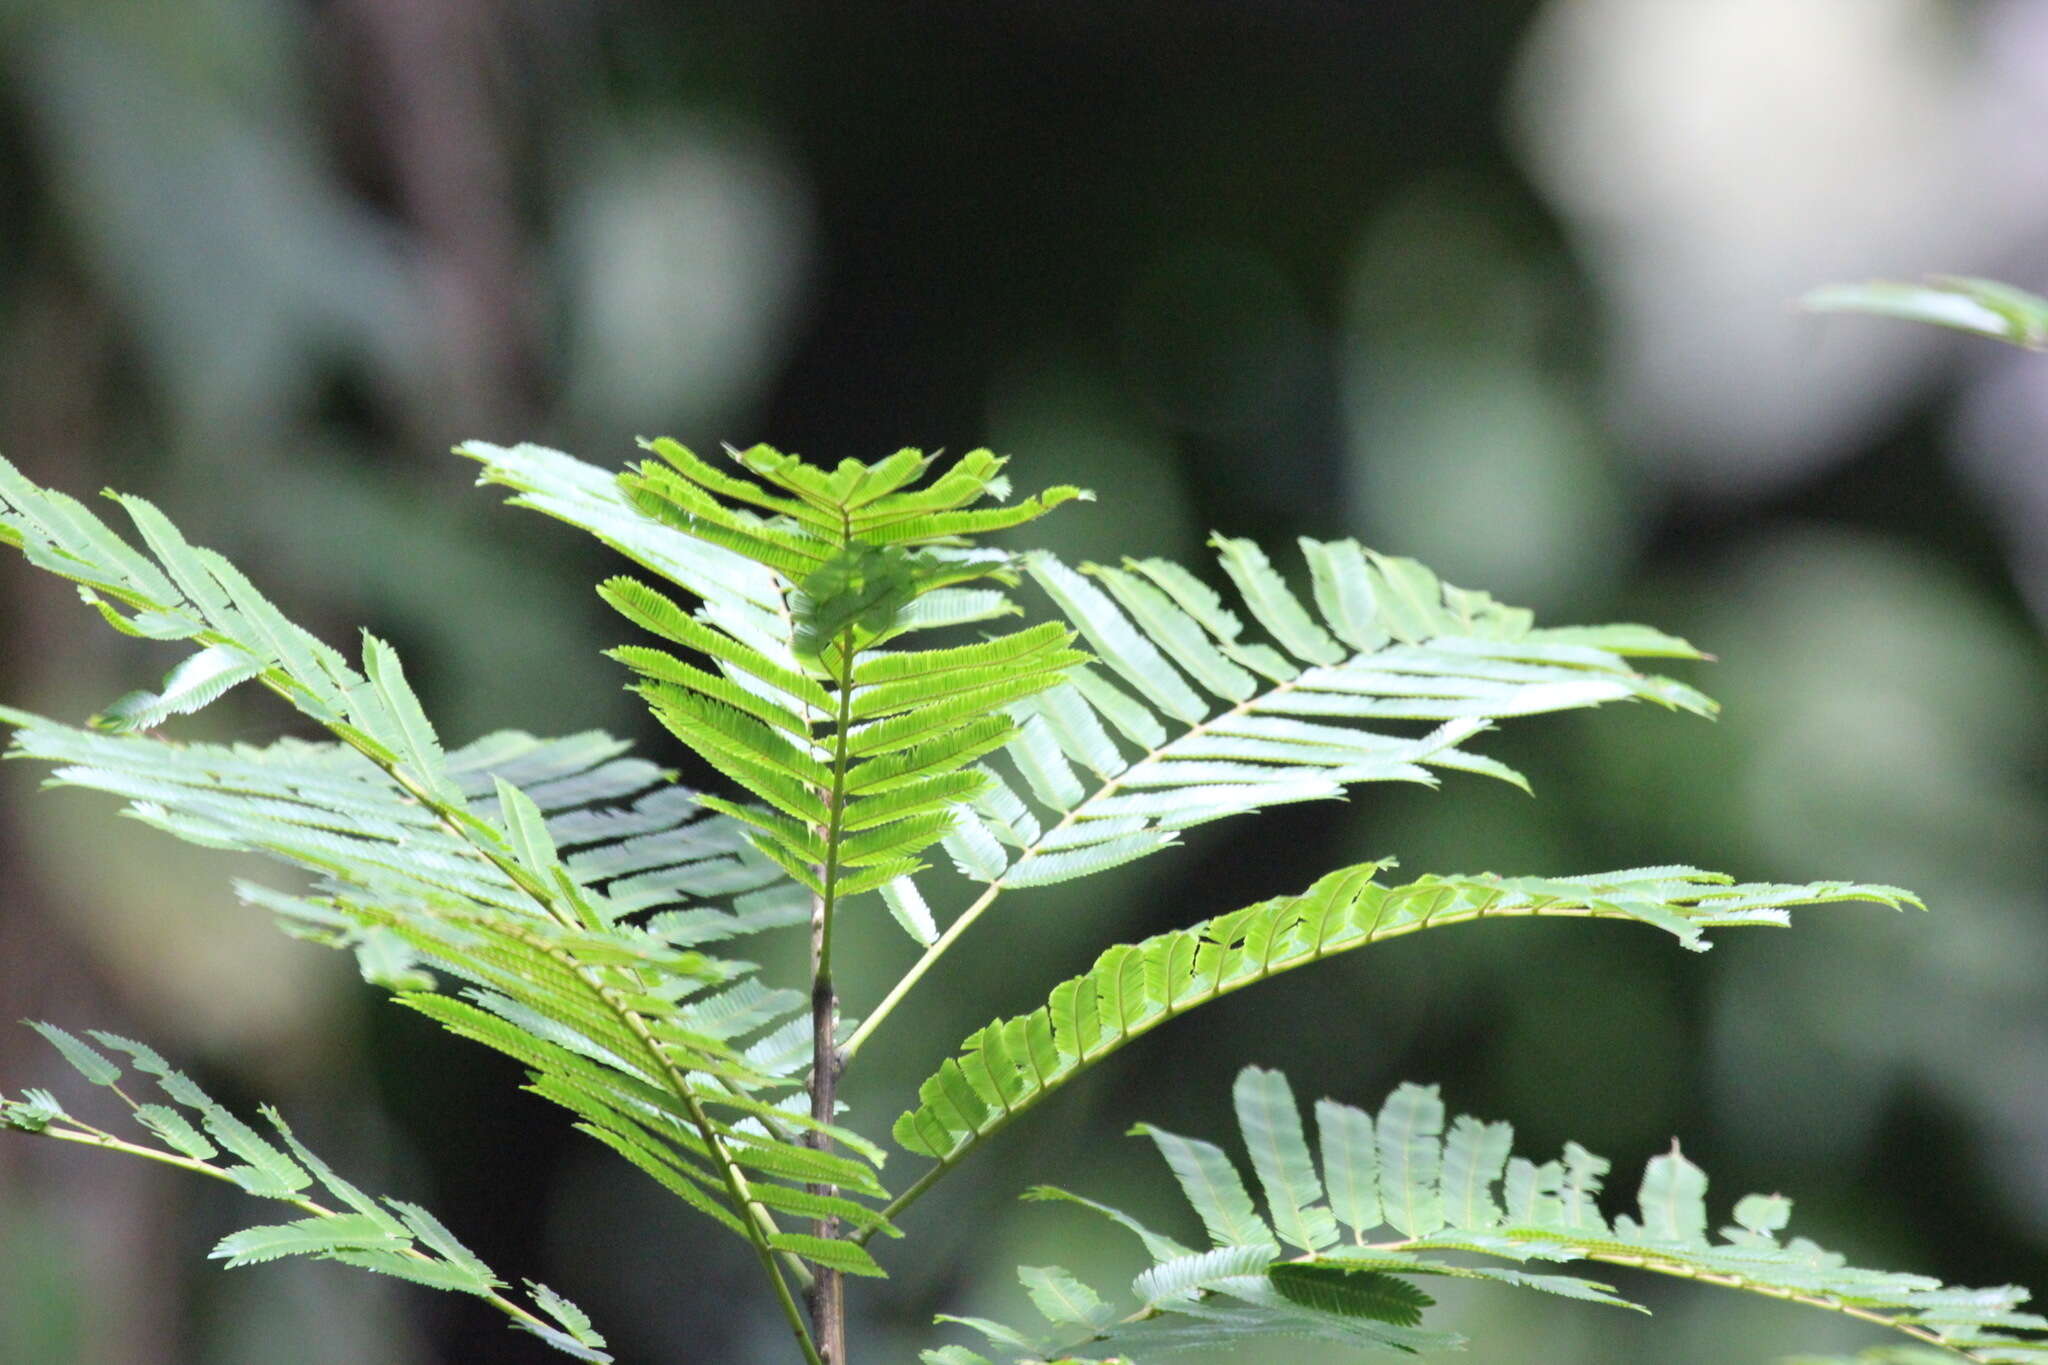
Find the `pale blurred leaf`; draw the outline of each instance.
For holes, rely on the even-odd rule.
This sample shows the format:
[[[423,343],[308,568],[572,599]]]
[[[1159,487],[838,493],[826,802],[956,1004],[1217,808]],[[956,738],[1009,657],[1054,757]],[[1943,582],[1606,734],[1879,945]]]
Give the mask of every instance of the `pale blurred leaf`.
[[[1808,293],[1800,303],[1813,312],[1856,313],[1938,325],[2034,350],[2048,350],[2048,299],[1993,281],[1970,277],[1936,276],[1921,284],[1886,281],[1827,286]]]

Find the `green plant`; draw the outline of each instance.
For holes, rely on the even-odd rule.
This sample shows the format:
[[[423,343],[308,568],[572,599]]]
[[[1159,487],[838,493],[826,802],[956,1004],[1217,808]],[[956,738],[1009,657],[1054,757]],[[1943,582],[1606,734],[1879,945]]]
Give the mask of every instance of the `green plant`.
[[[1962,276],[1933,276],[1923,283],[1888,281],[1828,285],[1811,291],[1801,300],[1803,307],[1815,312],[1856,313],[1932,324],[2000,341],[2031,351],[2048,350],[2048,299],[1994,280]]]
[[[1082,568],[975,544],[1086,494],[1064,487],[1013,503],[998,458],[977,450],[940,472],[918,451],[826,470],[758,446],[717,467],[664,440],[621,476],[533,447],[463,449],[516,503],[584,528],[663,583],[609,578],[599,593],[634,624],[680,652],[634,643],[612,651],[661,723],[730,784],[722,796],[691,792],[602,734],[543,739],[505,732],[446,749],[388,645],[366,634],[358,665],[291,623],[222,557],[190,545],[147,501],[118,496],[148,552],[0,461],[0,538],[63,577],[116,629],[189,649],[158,690],[125,696],[79,727],[12,710],[13,755],[56,765],[50,781],[122,795],[134,816],[189,841],[267,855],[313,874],[307,890],[239,889],[290,933],[354,952],[365,978],[451,1030],[522,1062],[533,1090],[680,1200],[750,1246],[804,1360],[846,1362],[843,1277],[884,1273],[869,1247],[985,1139],[1129,1039],[1221,995],[1381,939],[1484,918],[1555,915],[1641,922],[1700,950],[1708,929],[1787,924],[1790,907],[1844,901],[1917,904],[1904,890],[1839,883],[1749,885],[1683,866],[1564,878],[1392,877],[1384,859],[1334,871],[1306,889],[1106,953],[1033,1012],[984,1027],[937,1067],[892,1135],[923,1167],[892,1195],[880,1146],[844,1121],[839,1080],[962,936],[1007,895],[1154,855],[1191,825],[1377,781],[1433,782],[1447,768],[1523,783],[1515,771],[1464,746],[1499,720],[1636,699],[1705,716],[1714,705],[1686,684],[1634,670],[1629,658],[1698,659],[1690,644],[1638,625],[1561,629],[1352,542],[1304,542],[1312,607],[1251,542],[1218,537],[1219,563],[1263,641],[1207,581],[1160,559]],[[1608,1162],[1574,1145],[1543,1163],[1512,1155],[1507,1125],[1446,1116],[1435,1089],[1404,1085],[1374,1112],[1318,1101],[1313,1146],[1285,1077],[1251,1068],[1233,1092],[1264,1213],[1221,1148],[1141,1125],[1185,1190],[1210,1244],[1191,1247],[1075,1193],[1032,1191],[1095,1211],[1137,1235],[1150,1261],[1123,1309],[1055,1266],[1020,1272],[1045,1327],[965,1321],[1006,1360],[1120,1360],[1283,1335],[1410,1353],[1459,1343],[1424,1320],[1430,1281],[1457,1276],[1629,1307],[1610,1285],[1532,1267],[1589,1260],[1755,1291],[1865,1318],[1966,1360],[2048,1361],[2020,1290],[1954,1290],[1922,1277],[1862,1271],[1783,1231],[1788,1201],[1751,1195],[1712,1240],[1701,1173],[1675,1149],[1647,1163],[1633,1216],[1599,1211]],[[130,1109],[141,1139],[117,1136],[34,1089],[3,1102],[8,1128],[145,1157],[230,1182],[303,1215],[234,1234],[213,1251],[230,1265],[312,1255],[485,1298],[519,1327],[584,1360],[610,1359],[584,1315],[541,1285],[517,1295],[420,1207],[367,1195],[318,1160],[271,1111],[264,1137],[139,1043],[37,1025],[67,1062]],[[172,741],[160,728],[246,681],[268,688],[334,737],[256,747]],[[833,971],[838,936],[878,925],[860,899],[885,906],[922,954],[883,998],[844,1014]],[[798,989],[766,986],[724,946],[747,935],[809,931],[810,974]],[[982,891],[952,916],[934,915],[915,879],[938,848]],[[1052,604],[1050,620],[1007,629],[1026,579]],[[132,1096],[111,1052],[154,1082],[161,1099]],[[990,1359],[956,1343],[922,1354],[937,1365]]]

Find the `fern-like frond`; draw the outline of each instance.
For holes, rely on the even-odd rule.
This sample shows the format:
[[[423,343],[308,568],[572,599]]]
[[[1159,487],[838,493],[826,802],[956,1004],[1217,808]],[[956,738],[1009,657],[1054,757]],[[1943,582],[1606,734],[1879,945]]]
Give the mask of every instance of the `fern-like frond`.
[[[1324,1099],[1315,1106],[1328,1203],[1315,1202],[1317,1175],[1294,1094],[1279,1071],[1248,1068],[1237,1077],[1238,1120],[1263,1194],[1265,1219],[1224,1148],[1142,1125],[1132,1131],[1156,1145],[1210,1237],[1211,1250],[1189,1251],[1107,1207],[1051,1188],[1029,1196],[1080,1203],[1139,1235],[1154,1264],[1132,1282],[1138,1311],[1123,1317],[1065,1271],[1030,1270],[1070,1281],[1064,1299],[1091,1305],[1086,1315],[1031,1297],[1052,1330],[1035,1335],[989,1322],[968,1322],[1018,1362],[1057,1356],[1145,1361],[1167,1348],[1222,1347],[1257,1336],[1313,1336],[1376,1352],[1428,1349],[1397,1330],[1414,1330],[1433,1300],[1414,1283],[1423,1276],[1475,1279],[1639,1311],[1607,1283],[1525,1267],[1589,1261],[1761,1293],[1892,1328],[1922,1345],[1873,1349],[1857,1361],[1981,1361],[2013,1365],[2048,1359],[2048,1319],[2021,1311],[2023,1288],[1963,1289],[1920,1275],[1854,1269],[1837,1253],[1784,1233],[1793,1202],[1778,1195],[1748,1195],[1736,1202],[1732,1225],[1709,1237],[1705,1174],[1674,1147],[1645,1166],[1632,1213],[1608,1218],[1598,1203],[1609,1161],[1571,1143],[1556,1161],[1513,1156],[1508,1124],[1447,1116],[1435,1086],[1402,1085],[1373,1113]]]
[[[713,1122],[744,1128],[728,1153],[745,1164],[779,1160],[770,1181],[831,1174],[851,1187],[879,1195],[872,1173],[781,1139],[761,1158],[753,1144],[813,1125],[806,1114],[780,1111],[772,1101],[799,1083],[804,1058],[789,1052],[760,1056],[752,1046],[807,1010],[801,992],[763,988],[745,963],[708,956],[701,949],[729,936],[804,919],[809,902],[722,817],[702,815],[690,794],[601,735],[545,742],[505,732],[450,753],[446,771],[476,820],[503,827],[509,870],[417,804],[374,764],[346,747],[287,741],[265,748],[173,744],[136,735],[108,735],[9,712],[0,717],[18,723],[11,755],[56,763],[52,784],[87,786],[127,797],[134,817],[204,846],[264,854],[316,874],[311,892],[291,895],[244,883],[240,894],[299,936],[353,949],[366,976],[457,1033],[512,1056],[533,1070],[537,1092],[571,1109],[587,1129],[661,1180],[676,1166],[689,1172],[687,1201],[734,1227],[741,1222],[690,1110],[700,1104]],[[512,869],[555,892],[548,906],[537,903],[513,880]],[[854,1221],[880,1230],[870,1210]]]
[[[1044,552],[1028,557],[1028,570],[1100,661],[1010,709],[1021,727],[947,846],[962,874],[1001,889],[1045,885],[1116,866],[1167,847],[1187,826],[1283,803],[1336,797],[1355,782],[1394,780],[1434,784],[1433,769],[1463,769],[1523,784],[1516,772],[1460,746],[1499,720],[1634,699],[1710,716],[1714,703],[1683,683],[1631,669],[1626,657],[1701,658],[1687,643],[1640,626],[1540,629],[1529,612],[1445,583],[1416,561],[1381,555],[1350,541],[1301,541],[1310,571],[1314,608],[1300,598],[1253,542],[1218,536],[1212,543],[1247,612],[1272,642],[1257,641],[1220,594],[1179,565],[1157,558],[1074,570]],[[1384,730],[1387,723],[1417,722],[1406,734]]]
[[[2029,1295],[2015,1287],[1964,1290],[1925,1276],[1852,1268],[1841,1255],[1784,1233],[1792,1203],[1781,1196],[1750,1195],[1734,1203],[1732,1223],[1710,1237],[1705,1175],[1676,1148],[1646,1163],[1633,1212],[1608,1218],[1597,1200],[1610,1163],[1571,1143],[1550,1162],[1512,1155],[1508,1125],[1447,1115],[1435,1087],[1402,1085],[1373,1114],[1324,1099],[1316,1107],[1328,1204],[1302,1203],[1317,1179],[1292,1089],[1280,1073],[1250,1067],[1236,1082],[1242,1133],[1265,1198],[1265,1220],[1231,1158],[1212,1144],[1141,1125],[1133,1133],[1152,1139],[1211,1237],[1212,1250],[1169,1249],[1123,1214],[1052,1189],[1032,1195],[1081,1203],[1138,1232],[1155,1263],[1132,1284],[1138,1310],[1121,1318],[1106,1307],[1083,1317],[1038,1306],[1053,1330],[1035,1337],[995,1324],[975,1324],[1017,1360],[1040,1361],[1061,1350],[1086,1360],[1111,1349],[1140,1362],[1167,1343],[1220,1346],[1264,1334],[1312,1336],[1379,1350],[1418,1349],[1387,1330],[1415,1328],[1431,1301],[1413,1282],[1422,1276],[1476,1279],[1617,1306],[1639,1308],[1602,1282],[1525,1268],[1533,1264],[1588,1262],[1637,1269],[1758,1293],[1841,1313],[1914,1337],[1921,1346],[1880,1349],[1858,1359],[1873,1361],[1968,1360],[2014,1365],[2048,1359],[2048,1320],[2020,1310]],[[1101,1298],[1076,1282],[1069,1295]]]
[[[286,740],[264,747],[186,743],[84,729],[1,708],[0,721],[14,726],[9,757],[55,764],[47,784],[98,789],[128,799],[128,815],[195,842],[267,855],[319,875],[318,895],[289,897],[250,886],[244,897],[280,913],[288,931],[355,949],[367,977],[383,984],[417,983],[416,962],[373,928],[349,922],[327,903],[329,892],[417,906],[457,894],[521,917],[537,917],[539,908],[514,880],[361,754],[342,745]],[[671,784],[655,765],[625,755],[626,744],[596,732],[550,740],[502,731],[448,753],[444,770],[473,818],[490,823],[501,818],[498,783],[507,783],[543,814],[545,834],[584,901],[606,925],[652,909],[662,912],[649,922],[671,947],[686,948],[800,919],[806,906],[728,820],[700,810],[695,792]],[[525,859],[546,861],[530,840]]]
[[[46,1091],[29,1092],[19,1101],[0,1096],[0,1127],[141,1157],[237,1185],[249,1195],[286,1202],[305,1217],[247,1228],[221,1239],[210,1254],[230,1269],[295,1256],[338,1262],[438,1289],[475,1295],[507,1315],[514,1325],[581,1361],[610,1362],[605,1341],[578,1307],[545,1287],[529,1283],[526,1305],[507,1295],[508,1285],[423,1207],[389,1197],[373,1198],[341,1176],[302,1143],[278,1112],[266,1107],[261,1112],[272,1138],[232,1113],[148,1046],[95,1030],[91,1044],[49,1024],[32,1024],[84,1078],[119,1095],[150,1142],[125,1139],[69,1113]],[[136,1103],[121,1087],[125,1072],[108,1052],[123,1054],[170,1102]],[[308,1197],[316,1183],[341,1207],[328,1207]],[[241,1162],[223,1164],[223,1150]]]
[[[974,451],[919,489],[934,461],[908,449],[872,465],[849,459],[830,471],[762,446],[730,452],[733,468],[716,465],[664,439],[610,486],[589,466],[538,448],[466,447],[485,464],[485,479],[519,488],[518,501],[592,530],[699,601],[691,607],[630,576],[607,580],[600,594],[636,624],[684,653],[633,645],[612,652],[640,677],[635,687],[669,731],[753,799],[718,807],[749,827],[751,839],[793,879],[829,904],[897,881],[923,866],[918,855],[949,833],[990,780],[967,766],[1010,739],[1017,726],[1004,710],[1054,686],[1086,656],[1071,648],[1072,632],[1052,623],[949,648],[884,652],[881,647],[917,631],[987,619],[1017,610],[1001,589],[1017,581],[1011,556],[972,547],[973,536],[1026,522],[1083,493],[1064,486],[1013,504],[976,508],[1009,496],[1000,458]],[[742,565],[737,587],[722,580],[717,565]]]
[[[1088,972],[1054,987],[1047,1004],[1023,1016],[994,1022],[966,1039],[961,1050],[920,1087],[918,1106],[898,1119],[893,1134],[905,1148],[948,1164],[1125,1042],[1213,999],[1276,975],[1383,939],[1478,919],[1553,916],[1633,920],[1668,931],[1689,947],[1703,948],[1706,928],[1788,923],[1790,906],[1849,901],[1918,905],[1917,898],[1898,888],[1831,882],[1804,885],[1734,884],[1730,878],[1689,868],[1666,867],[1561,879],[1431,876],[1394,886],[1375,879],[1390,864],[1366,863],[1332,873],[1299,895],[1275,898],[1200,924],[1105,951]],[[1261,1175],[1293,1189],[1296,1202],[1283,1233],[1321,1234],[1320,1215],[1307,1212],[1317,1189],[1276,1107],[1259,1149]],[[1361,1207],[1370,1176],[1339,1164],[1331,1193],[1343,1207]]]
[[[524,1062],[537,1092],[573,1111],[583,1127],[699,1209],[768,1248],[781,1236],[772,1211],[805,1201],[807,1184],[829,1183],[877,1197],[878,1149],[787,1102],[802,1059],[770,1041],[809,1004],[800,992],[766,990],[750,979],[752,965],[709,956],[700,947],[734,934],[803,917],[809,906],[729,818],[702,816],[701,801],[600,734],[545,742],[505,733],[447,752],[387,644],[366,636],[360,671],[281,615],[220,556],[191,546],[146,502],[122,499],[152,554],[135,551],[75,501],[38,489],[0,463],[0,523],[33,561],[76,579],[110,622],[146,634],[195,639],[206,653],[228,655],[341,741],[327,746],[288,740],[265,749],[170,743],[133,729],[164,705],[122,705],[88,731],[8,710],[0,719],[17,727],[12,753],[58,763],[54,782],[95,787],[128,798],[132,814],[194,843],[271,855],[316,876],[310,895],[244,889],[299,933],[355,948],[366,973],[447,1028]],[[813,1151],[805,1133],[831,1133],[857,1156]],[[849,1199],[844,1216],[868,1232],[891,1229]]]
[[[782,589],[771,571],[744,557],[642,515],[628,500],[616,474],[560,452],[530,444],[502,447],[483,442],[467,442],[455,452],[481,464],[478,483],[512,489],[508,502],[578,527],[642,567],[683,588],[716,609],[772,632],[775,615],[783,608]]]

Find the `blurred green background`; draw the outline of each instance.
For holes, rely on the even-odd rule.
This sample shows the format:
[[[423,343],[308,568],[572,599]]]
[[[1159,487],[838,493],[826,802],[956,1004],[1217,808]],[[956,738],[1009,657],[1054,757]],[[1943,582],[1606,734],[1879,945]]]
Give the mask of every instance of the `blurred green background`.
[[[665,6],[612,0],[0,0],[0,449],[47,484],[144,492],[332,640],[368,623],[404,648],[446,735],[607,726],[666,750],[595,650],[623,636],[588,589],[609,561],[569,529],[500,508],[444,450],[460,438],[533,439],[617,464],[639,434],[779,444],[824,459],[986,443],[1016,458],[1020,485],[1080,481],[1104,495],[1047,523],[1062,553],[1197,555],[1205,533],[1355,535],[1563,620],[1648,619],[1722,656],[1688,675],[1728,704],[1717,727],[1638,708],[1515,724],[1488,749],[1532,774],[1539,800],[1472,776],[1225,823],[1124,875],[1026,895],[975,934],[853,1082],[857,1116],[880,1129],[947,1046],[996,1013],[1025,1009],[1103,946],[1300,886],[1329,863],[1397,852],[1409,870],[1559,872],[1690,861],[1756,878],[1857,877],[1919,888],[1935,913],[1814,912],[1792,933],[1727,934],[1706,959],[1626,926],[1517,923],[1402,940],[1226,1002],[1125,1052],[918,1210],[887,1287],[855,1287],[861,1360],[911,1359],[933,1311],[1017,1313],[1014,1263],[1056,1261],[1115,1283],[1129,1251],[1082,1215],[1011,1201],[1048,1179],[1185,1226],[1158,1161],[1118,1135],[1135,1118],[1222,1136],[1239,1064],[1285,1064],[1301,1091],[1372,1103],[1401,1078],[1442,1081],[1455,1108],[1513,1120],[1532,1147],[1575,1138],[1617,1159],[1619,1186],[1676,1131],[1725,1200],[1753,1188],[1797,1194],[1804,1231],[1872,1262],[1968,1282],[2048,1282],[2048,361],[1901,325],[1798,316],[1788,301],[1821,281],[1944,270],[2048,283],[2048,3],[2015,0],[1162,0]],[[516,1072],[384,1004],[343,958],[284,940],[226,892],[240,866],[110,819],[111,803],[76,792],[31,798],[36,773],[0,771],[0,1019],[38,1016],[144,1036],[239,1103],[267,1099],[354,1178],[431,1205],[492,1263],[581,1300],[629,1361],[779,1361],[784,1346],[751,1264],[518,1089]],[[487,1310],[312,1265],[215,1272],[201,1253],[252,1211],[173,1173],[0,1141],[0,1360],[105,1365],[541,1361]],[[1502,1293],[1458,1301],[1478,1362],[1754,1362],[1870,1340],[1855,1324],[1758,1300],[1647,1284],[1657,1320]],[[72,720],[161,674],[171,657],[103,630],[64,586],[0,561],[0,698]],[[910,955],[881,917],[848,973],[857,1011]],[[260,741],[292,723],[253,695],[210,711],[193,730]],[[59,1069],[24,1030],[0,1030],[0,1078],[33,1085]]]

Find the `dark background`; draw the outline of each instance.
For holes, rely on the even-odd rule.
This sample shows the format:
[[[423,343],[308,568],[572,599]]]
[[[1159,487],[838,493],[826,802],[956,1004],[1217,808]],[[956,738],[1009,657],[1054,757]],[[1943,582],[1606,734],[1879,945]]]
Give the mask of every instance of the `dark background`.
[[[2047,361],[1900,325],[1799,316],[1791,300],[1830,279],[1962,270],[2048,283],[2048,4],[1909,0],[1315,0],[702,6],[425,0],[0,0],[0,448],[36,479],[83,494],[110,484],[148,495],[332,641],[368,624],[403,647],[446,736],[604,726],[662,745],[595,650],[622,637],[588,588],[609,560],[568,529],[499,507],[444,450],[460,438],[533,439],[618,464],[642,433],[873,458],[906,444],[1010,453],[1020,487],[1074,480],[1102,493],[1041,526],[1062,554],[1199,556],[1204,533],[1354,535],[1562,620],[1648,619],[1722,658],[1684,673],[1728,704],[1718,726],[1637,708],[1512,723],[1486,749],[1531,773],[1539,799],[1471,776],[1225,823],[1126,873],[1017,897],[975,933],[854,1078],[856,1120],[879,1131],[948,1046],[996,1013],[1026,1009],[1101,947],[1300,886],[1332,863],[1397,852],[1409,871],[1569,872],[1690,861],[1757,879],[1850,876],[1915,886],[1934,913],[1817,910],[1790,933],[1730,934],[1704,959],[1627,926],[1508,924],[1402,940],[1225,1002],[1126,1051],[916,1211],[889,1285],[855,1287],[861,1359],[911,1359],[933,1311],[1021,1313],[1010,1266],[1055,1261],[1113,1285],[1136,1264],[1085,1216],[1011,1200],[1049,1179],[1186,1228],[1158,1161],[1116,1135],[1137,1118],[1222,1137],[1237,1066],[1284,1064],[1301,1090],[1371,1104],[1401,1078],[1441,1081],[1454,1108],[1512,1120],[1533,1150],[1574,1138],[1617,1158],[1616,1191],[1677,1132],[1724,1202],[1752,1188],[1798,1196],[1796,1227],[1870,1262],[1976,1283],[2048,1282],[2048,769]],[[427,1203],[495,1265],[580,1299],[628,1361],[778,1360],[785,1349],[750,1262],[517,1090],[517,1072],[386,1006],[341,959],[286,940],[230,899],[226,878],[265,871],[175,845],[16,765],[0,775],[0,1012],[142,1035],[238,1103],[274,1100],[332,1161],[367,1185]],[[0,1142],[0,1360],[152,1365],[543,1360],[484,1309],[316,1265],[216,1272],[202,1252],[261,1208],[177,1176],[24,1141]],[[1743,1297],[1649,1284],[1658,1319],[1503,1293],[1459,1298],[1481,1362],[1752,1362],[1869,1340],[1853,1323]],[[71,720],[160,675],[171,657],[103,631],[63,585],[0,562],[0,698]],[[884,990],[910,949],[880,914],[849,966],[852,1009]],[[294,723],[251,695],[187,724],[259,742]],[[54,1080],[58,1065],[24,1030],[0,1040],[9,1087]]]

